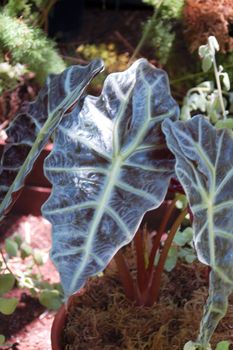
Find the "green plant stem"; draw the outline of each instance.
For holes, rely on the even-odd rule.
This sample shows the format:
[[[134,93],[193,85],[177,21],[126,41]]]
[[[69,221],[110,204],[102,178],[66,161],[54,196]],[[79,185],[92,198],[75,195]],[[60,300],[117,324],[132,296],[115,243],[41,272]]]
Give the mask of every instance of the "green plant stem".
[[[49,0],[42,11],[42,13],[40,17],[39,18],[35,24],[34,22],[34,26],[45,27],[44,29],[47,33],[48,31],[48,18],[49,12],[50,12],[52,7],[55,5],[58,0]]]
[[[154,239],[153,245],[150,253],[149,260],[148,268],[147,269],[150,280],[153,274],[154,264],[155,257],[159,249],[161,238],[166,229],[168,222],[176,206],[176,202],[178,201],[179,197],[178,195],[177,197],[173,199],[169,207],[164,216],[157,233]]]
[[[149,289],[147,305],[149,306],[154,304],[158,299],[160,290],[162,274],[164,269],[164,265],[166,261],[168,253],[177,230],[183,221],[185,217],[188,212],[188,208],[186,207],[179,215],[173,224],[166,240],[160,257],[159,262],[154,272],[153,279],[150,290]]]
[[[160,0],[158,3],[150,20],[150,24],[146,26],[146,28],[141,38],[132,55],[128,63],[128,67],[133,62],[140,52],[146,41],[150,32],[154,21],[158,13],[160,7],[163,1],[164,0]]]
[[[133,301],[137,300],[137,295],[135,287],[134,281],[131,275],[128,264],[121,250],[120,249],[114,257],[114,259],[116,263],[119,275],[125,294],[128,299]]]
[[[170,80],[170,85],[175,85],[180,83],[181,82],[197,78],[197,77],[206,76],[206,73],[204,72],[197,72],[199,73],[188,74],[184,76],[180,77],[179,78]],[[233,64],[227,64],[229,65],[224,65],[225,69],[232,68],[233,66]]]
[[[17,278],[9,266],[7,262],[3,253],[2,249],[0,249],[0,253],[2,257],[2,259],[4,263],[6,268],[9,272],[11,274],[15,277],[16,281],[17,279]]]
[[[221,84],[219,76],[219,73],[215,57],[215,55],[213,55],[213,62],[215,78],[218,92],[219,99],[222,112],[223,116],[223,119],[226,119],[226,112],[224,104],[222,91]]]

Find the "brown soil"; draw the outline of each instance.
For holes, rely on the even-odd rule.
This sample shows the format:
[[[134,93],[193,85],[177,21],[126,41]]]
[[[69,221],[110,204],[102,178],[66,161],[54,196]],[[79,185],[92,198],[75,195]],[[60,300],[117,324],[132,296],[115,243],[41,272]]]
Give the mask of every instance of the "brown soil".
[[[199,263],[191,265],[180,264],[168,275],[163,275],[163,284],[159,302],[152,307],[139,307],[128,301],[125,296],[116,276],[112,275],[93,279],[89,283],[84,294],[78,297],[71,305],[64,336],[64,350],[84,350],[89,349],[102,350],[181,350],[187,341],[194,340],[198,333],[199,324],[202,314],[202,309],[208,293],[207,282],[205,276],[205,267]],[[233,306],[230,305],[227,315],[220,324],[212,339],[213,345],[222,340],[233,340],[232,330],[233,312]]]

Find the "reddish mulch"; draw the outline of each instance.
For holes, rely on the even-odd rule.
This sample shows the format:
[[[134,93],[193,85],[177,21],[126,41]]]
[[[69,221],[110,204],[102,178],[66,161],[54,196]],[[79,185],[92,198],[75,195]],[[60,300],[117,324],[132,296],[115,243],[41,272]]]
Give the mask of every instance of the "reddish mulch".
[[[13,315],[7,316],[0,314],[0,334],[6,335],[8,339],[8,343],[11,344],[7,349],[18,350],[48,350],[51,348],[50,341],[50,331],[55,312],[46,311],[44,307],[40,305],[37,299],[31,297],[28,291],[16,288],[9,295],[13,297],[17,297],[20,301],[19,305]],[[20,217],[16,215],[10,215],[2,222],[0,229],[0,245],[5,238],[16,232],[24,236],[26,231],[30,233],[31,237],[31,244],[34,248],[49,249],[51,242],[51,225],[42,217],[36,217],[31,215]],[[41,271],[45,279],[51,282],[58,282],[58,274],[49,259],[45,265],[41,267]]]

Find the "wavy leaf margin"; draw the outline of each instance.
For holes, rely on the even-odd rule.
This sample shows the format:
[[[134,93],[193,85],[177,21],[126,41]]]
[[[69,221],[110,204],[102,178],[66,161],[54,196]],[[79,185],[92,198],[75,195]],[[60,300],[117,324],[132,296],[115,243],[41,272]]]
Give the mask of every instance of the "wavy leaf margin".
[[[2,220],[20,193],[19,191],[23,186],[24,180],[31,170],[35,161],[46,144],[65,113],[71,107],[79,100],[88,84],[93,78],[97,74],[103,69],[103,62],[100,60],[95,60],[86,66],[72,66],[68,68],[61,74],[49,76],[44,87],[40,92],[36,101],[25,105],[6,130],[8,136],[0,163],[0,198],[2,201],[0,205],[0,220]]]
[[[152,66],[146,60],[140,59],[124,72],[110,74],[106,80],[100,97],[86,96],[81,111],[78,106],[60,124],[55,139],[55,146],[49,157],[45,160],[44,169],[45,174],[53,186],[52,194],[42,209],[43,215],[53,224],[53,242],[51,257],[60,273],[66,297],[83,287],[87,278],[103,270],[114,255],[121,247],[131,241],[144,214],[147,210],[158,207],[164,199],[171,177],[174,173],[174,160],[166,145],[161,129],[161,123],[166,118],[177,119],[179,112],[178,106],[171,96],[167,76],[165,72]]]
[[[191,209],[194,216],[193,224],[194,230],[194,240],[195,246],[199,260],[203,263],[211,266],[212,270],[210,275],[209,296],[206,304],[198,338],[196,344],[197,349],[206,349],[213,333],[219,321],[226,313],[228,302],[228,297],[233,289],[233,156],[233,138],[231,133],[227,130],[217,130],[202,116],[195,116],[191,120],[184,122],[179,121],[173,122],[166,120],[163,124],[162,128],[166,136],[168,146],[176,158],[176,172],[188,198]]]

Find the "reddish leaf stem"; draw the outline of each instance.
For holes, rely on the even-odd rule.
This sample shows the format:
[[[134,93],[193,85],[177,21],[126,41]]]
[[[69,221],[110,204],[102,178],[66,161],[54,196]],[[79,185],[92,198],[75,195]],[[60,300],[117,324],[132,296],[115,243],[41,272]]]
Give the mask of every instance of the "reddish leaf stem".
[[[145,255],[145,246],[144,235],[143,230],[138,230],[138,231],[135,236],[134,241],[135,249],[136,253],[137,271],[137,281],[139,304],[143,304],[143,302],[144,296],[143,298],[144,293],[147,289],[147,274],[144,253]]]
[[[120,249],[114,257],[117,266],[118,272],[124,291],[127,298],[133,301],[137,300],[137,294],[133,278],[130,272],[128,264],[121,250]]]
[[[159,293],[161,284],[161,280],[165,262],[171,245],[177,230],[183,221],[185,217],[188,212],[188,208],[185,208],[179,215],[173,224],[170,231],[165,243],[165,244],[160,257],[159,262],[153,274],[153,279],[152,284],[150,290],[148,294],[149,299],[147,303],[148,306],[151,305],[158,300]]]
[[[148,271],[148,275],[151,276],[153,272],[154,267],[154,263],[155,257],[159,248],[161,240],[161,238],[166,229],[168,222],[175,208],[178,198],[177,197],[172,200],[172,201],[164,216],[157,233],[154,239],[153,245],[151,250],[149,258]]]

